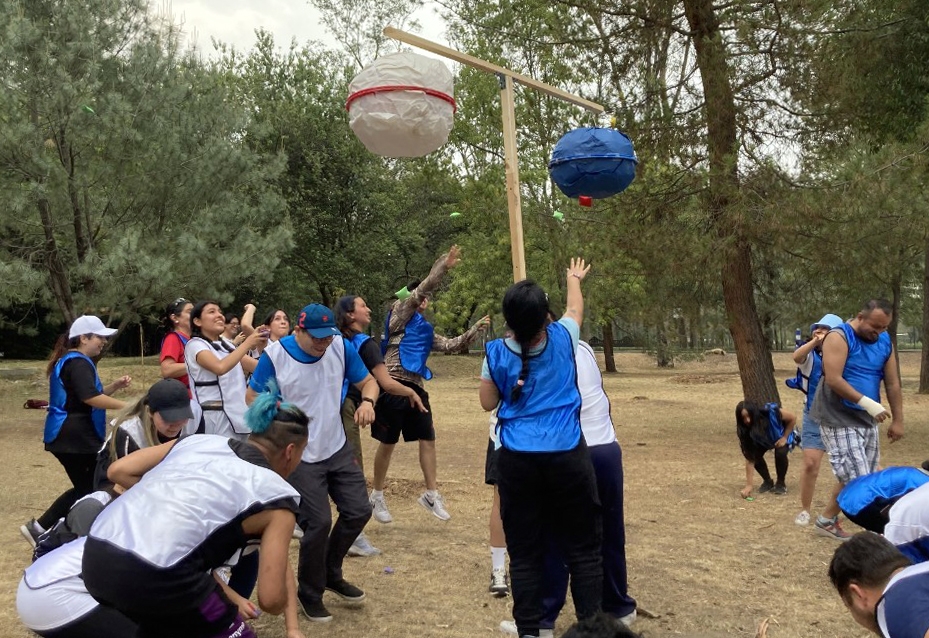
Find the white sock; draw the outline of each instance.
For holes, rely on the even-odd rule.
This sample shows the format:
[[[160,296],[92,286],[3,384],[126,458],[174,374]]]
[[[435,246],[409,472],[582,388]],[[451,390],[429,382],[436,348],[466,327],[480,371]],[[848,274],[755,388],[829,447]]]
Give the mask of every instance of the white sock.
[[[372,490],[371,495],[372,498],[379,498],[383,497],[383,490]]]
[[[502,568],[505,568],[506,547],[491,547],[492,563],[492,569],[494,570]]]

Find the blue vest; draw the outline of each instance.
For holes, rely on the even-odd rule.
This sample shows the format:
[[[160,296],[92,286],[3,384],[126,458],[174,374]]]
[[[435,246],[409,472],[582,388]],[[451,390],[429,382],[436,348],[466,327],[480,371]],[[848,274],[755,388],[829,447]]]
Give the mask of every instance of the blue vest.
[[[510,399],[511,390],[516,385],[522,365],[520,354],[511,350],[503,339],[493,340],[486,345],[486,358],[489,372],[500,394],[501,402],[497,414],[500,445],[509,450],[521,452],[554,452],[574,449],[579,444],[581,436],[580,417],[581,397],[577,385],[577,374],[573,343],[568,329],[556,322],[546,327],[547,341],[542,352],[530,358],[528,375],[519,398],[514,404]]]
[[[919,469],[911,467],[891,467],[881,471],[859,477],[852,480],[842,489],[838,498],[838,503],[841,509],[848,514],[855,515],[873,504],[885,504],[896,499],[929,482],[929,475]]]
[[[763,409],[767,418],[767,428],[763,430],[753,427],[750,436],[756,443],[765,449],[773,449],[775,444],[780,438],[784,436],[784,427],[780,415],[779,407],[777,403],[766,403]],[[791,449],[796,446],[798,442],[795,429],[787,438],[787,446]]]
[[[185,336],[181,332],[177,331],[173,331],[177,336],[181,340],[182,346],[186,346],[190,338]],[[163,349],[163,345],[168,335],[173,333],[168,333],[162,340],[161,345],[161,349]]]
[[[859,338],[850,324],[844,323],[839,329],[843,331],[848,345],[848,354],[843,373],[843,377],[853,388],[880,404],[880,385],[884,375],[884,367],[893,350],[890,337],[886,332],[881,334],[876,342],[872,343],[865,342]],[[854,410],[864,410],[860,406],[842,398],[843,405]]]
[[[404,328],[402,337],[398,345],[401,366],[408,372],[420,375],[426,380],[430,380],[434,376],[426,363],[432,348],[434,337],[434,327],[425,319],[421,313],[415,312]],[[382,353],[386,354],[389,338],[389,327],[392,311],[388,314],[385,324],[384,336],[381,345]]]
[[[60,377],[61,370],[64,364],[71,359],[82,358],[91,364],[95,372],[95,387],[99,392],[103,393],[103,386],[96,372],[96,368],[91,359],[82,353],[73,351],[65,354],[55,365],[50,378],[50,399],[45,424],[43,442],[52,443],[57,437],[68,414],[65,409],[67,394]],[[92,407],[91,416],[94,427],[100,439],[104,440],[106,431],[105,410]]]
[[[362,333],[357,333],[351,337],[350,341],[357,351],[360,353],[361,347],[366,341],[372,339],[369,335]],[[348,393],[349,385],[348,379],[346,377],[343,381],[341,400],[344,403]]]

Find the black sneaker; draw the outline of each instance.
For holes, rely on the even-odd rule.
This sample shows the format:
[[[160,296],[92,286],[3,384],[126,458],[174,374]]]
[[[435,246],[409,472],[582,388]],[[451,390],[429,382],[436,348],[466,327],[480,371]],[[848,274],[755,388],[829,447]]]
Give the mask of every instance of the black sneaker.
[[[365,599],[365,595],[364,591],[342,579],[343,580],[328,583],[325,589],[337,595],[347,602],[359,603]]]
[[[304,614],[310,621],[322,623],[330,622],[333,618],[330,613],[324,605],[321,600],[308,600],[298,595],[299,604]]]
[[[769,481],[764,481],[758,490],[759,494],[768,492],[774,489],[775,486],[773,482]]]
[[[782,484],[776,484],[772,490],[773,495],[787,495],[787,490],[786,485]]]

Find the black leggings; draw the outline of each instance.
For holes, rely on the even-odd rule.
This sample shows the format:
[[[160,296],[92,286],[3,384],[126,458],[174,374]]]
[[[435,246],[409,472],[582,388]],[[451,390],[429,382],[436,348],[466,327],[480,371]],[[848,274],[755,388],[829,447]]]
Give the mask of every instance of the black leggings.
[[[136,635],[137,625],[121,613],[112,608],[103,605],[99,605],[86,615],[62,627],[35,633],[44,638],[131,638]]]
[[[49,508],[37,521],[44,529],[49,529],[61,518],[67,515],[70,509],[77,500],[91,493],[94,489],[94,479],[97,457],[96,453],[52,453],[64,468],[73,487],[60,495]]]
[[[786,445],[780,448],[774,448],[774,455],[776,474],[776,484],[783,485],[785,481],[789,463],[788,456],[789,449]],[[752,458],[746,457],[748,461],[753,461],[755,470],[761,477],[765,483],[772,483],[767,463],[766,462],[764,456],[767,451],[757,447]]]

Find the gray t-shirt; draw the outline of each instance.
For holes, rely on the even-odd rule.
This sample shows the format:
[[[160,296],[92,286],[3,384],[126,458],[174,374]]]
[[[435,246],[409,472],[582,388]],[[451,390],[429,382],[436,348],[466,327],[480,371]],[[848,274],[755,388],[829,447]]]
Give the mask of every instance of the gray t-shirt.
[[[821,427],[847,427],[868,428],[877,426],[876,421],[864,410],[855,410],[848,407],[843,403],[843,399],[830,388],[824,375],[818,385],[809,415],[815,420],[819,422]]]

